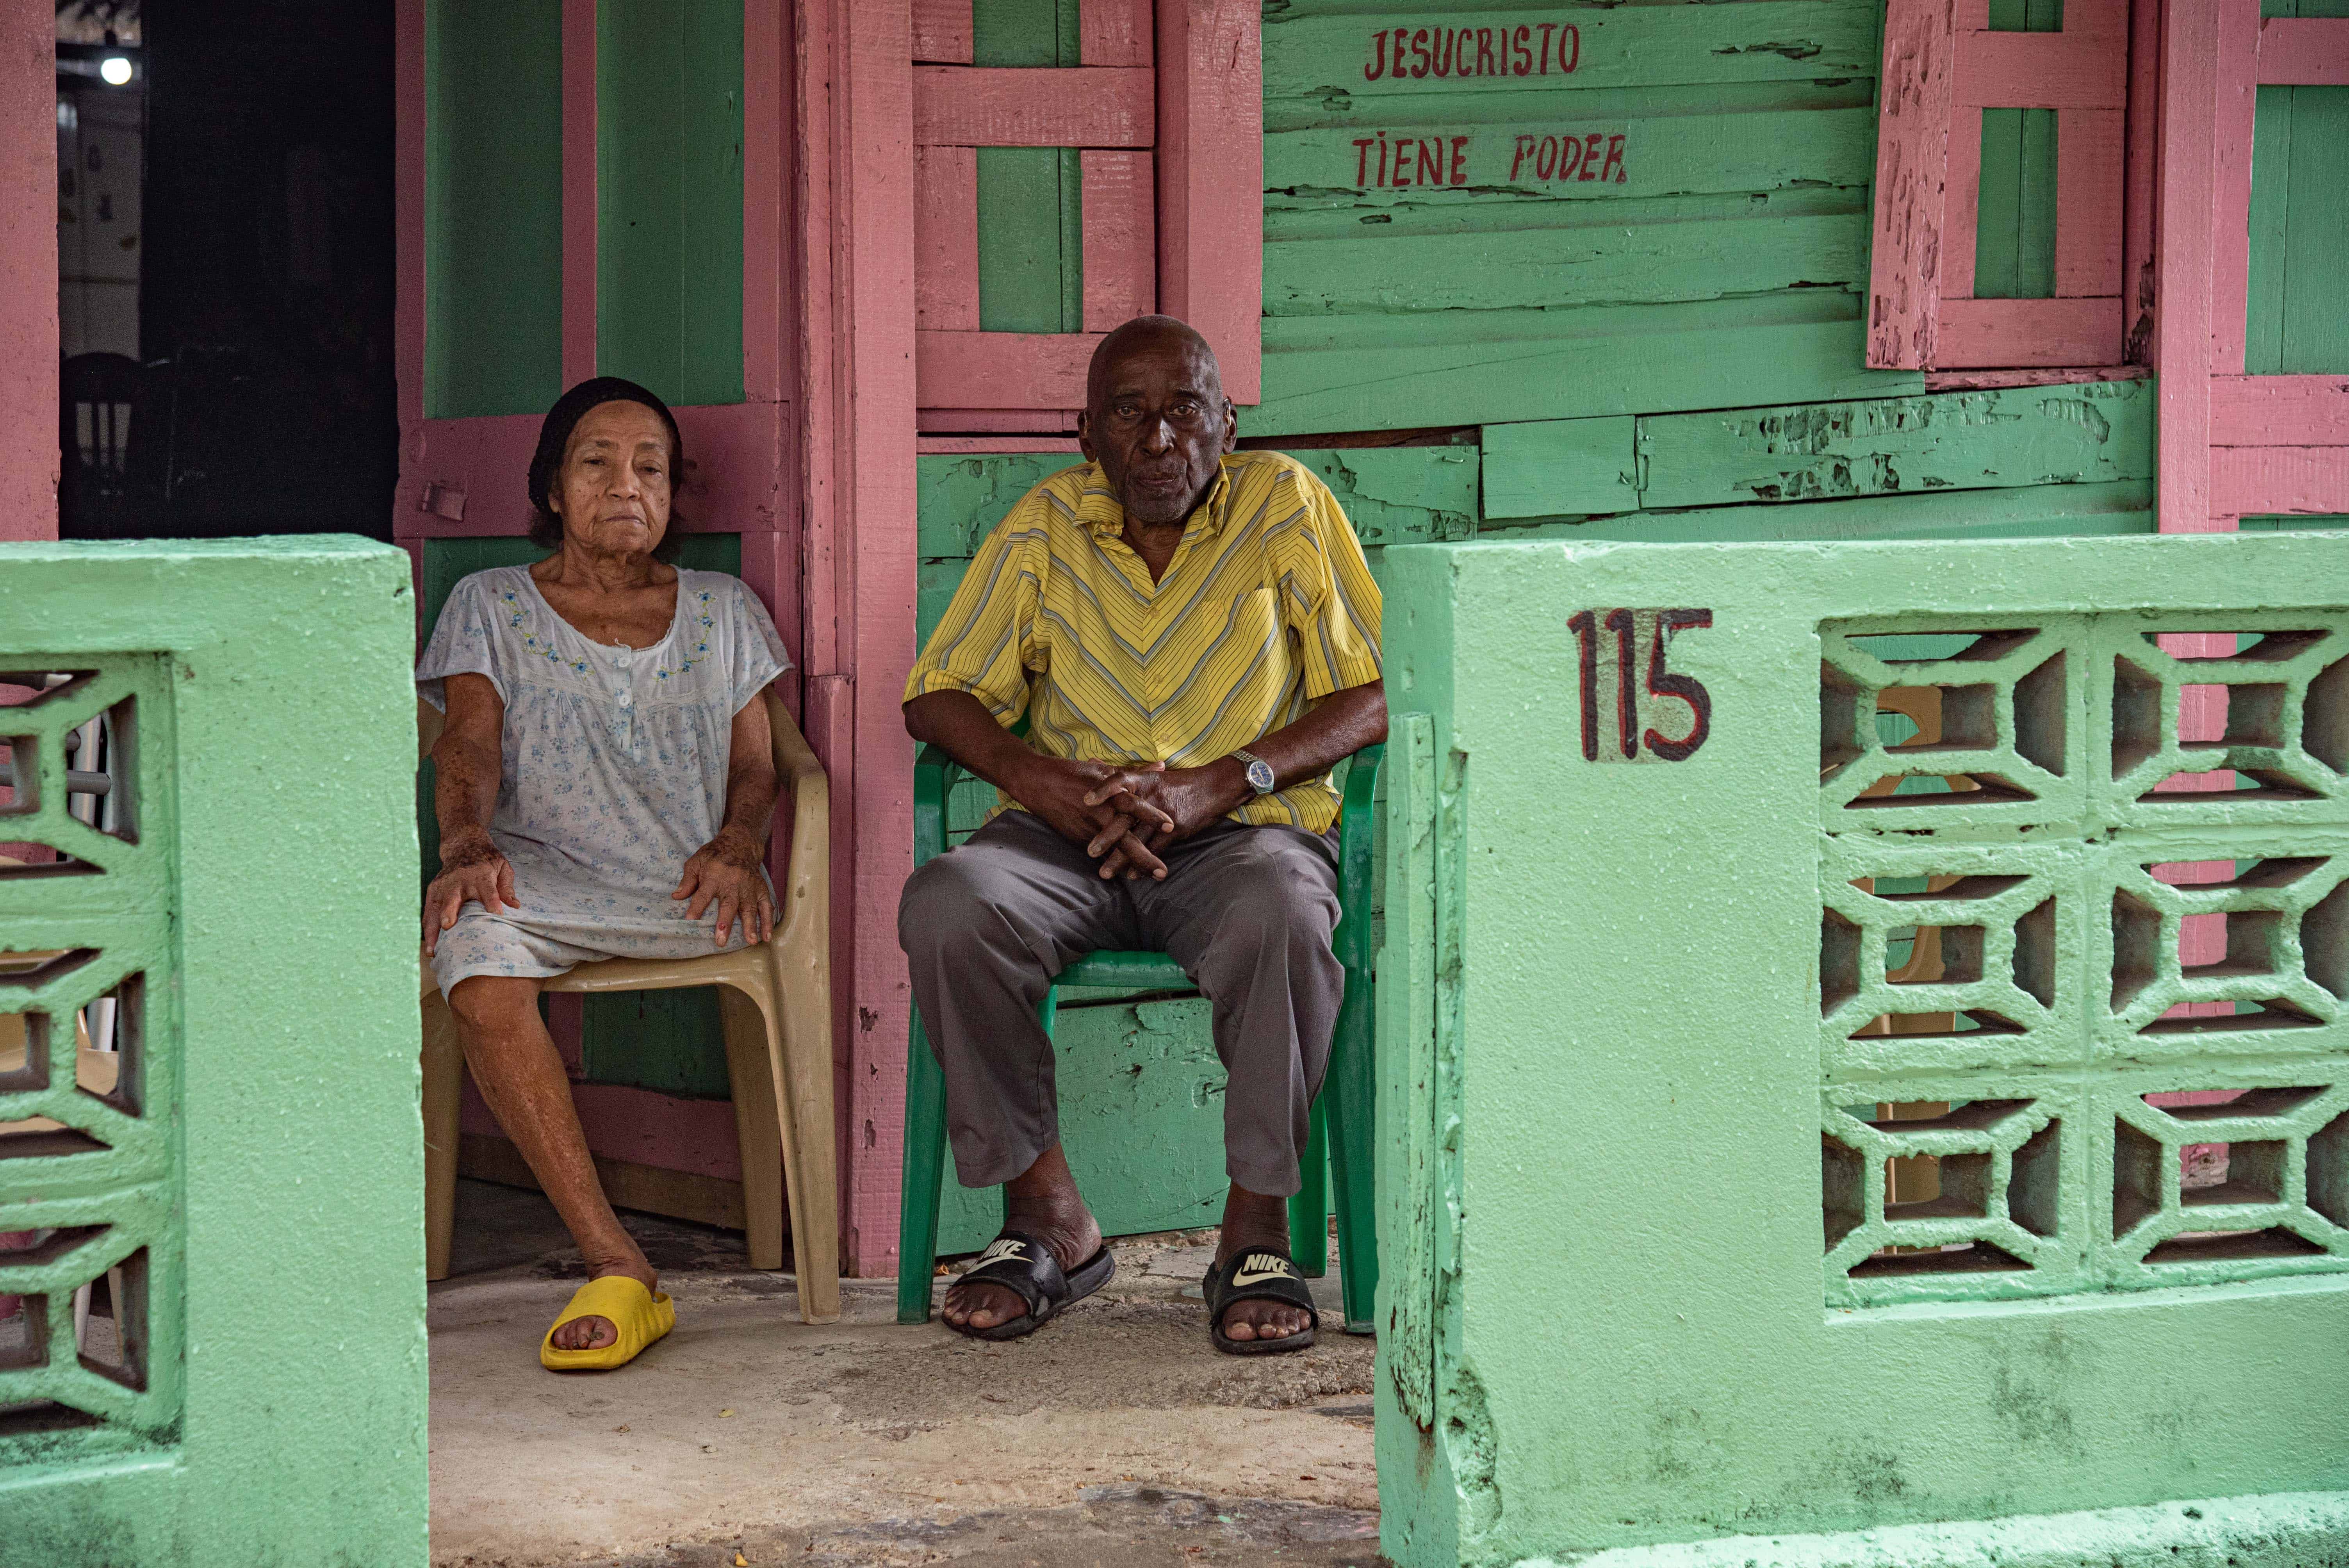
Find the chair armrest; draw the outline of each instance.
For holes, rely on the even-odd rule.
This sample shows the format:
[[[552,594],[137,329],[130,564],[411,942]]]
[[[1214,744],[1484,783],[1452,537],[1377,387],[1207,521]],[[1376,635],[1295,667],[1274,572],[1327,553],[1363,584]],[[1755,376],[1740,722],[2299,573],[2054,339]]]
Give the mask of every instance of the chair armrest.
[[[954,787],[964,771],[945,748],[936,745],[923,745],[916,756],[915,772],[914,822],[914,848],[916,868],[947,850],[947,821],[946,810]]]
[[[777,947],[789,948],[805,941],[828,948],[830,843],[829,779],[787,709],[771,689],[763,694],[779,782],[790,792],[793,811],[789,856],[779,900],[783,913],[774,940]]]
[[[1372,743],[1353,754],[1343,789],[1340,806],[1339,862],[1341,917],[1332,944],[1342,965],[1350,969],[1367,969],[1371,962],[1376,790],[1384,751],[1384,743]]]

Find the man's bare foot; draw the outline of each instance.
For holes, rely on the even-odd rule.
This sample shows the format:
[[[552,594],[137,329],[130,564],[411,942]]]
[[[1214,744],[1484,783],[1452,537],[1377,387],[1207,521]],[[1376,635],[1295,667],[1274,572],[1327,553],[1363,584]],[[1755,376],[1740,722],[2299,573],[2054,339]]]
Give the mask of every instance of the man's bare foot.
[[[1229,1191],[1215,1261],[1219,1267],[1236,1254],[1255,1247],[1288,1252],[1289,1240],[1286,1198],[1253,1193],[1234,1183]],[[1258,1299],[1233,1302],[1225,1311],[1221,1326],[1226,1337],[1235,1341],[1276,1340],[1301,1334],[1312,1324],[1306,1311],[1285,1303]]]
[[[551,1337],[554,1349],[572,1351],[600,1349],[616,1343],[618,1331],[610,1319],[600,1315],[587,1315],[561,1326]],[[631,1256],[590,1265],[590,1279],[622,1274],[637,1279],[650,1292],[657,1289],[657,1275],[638,1250]]]
[[[1099,1227],[1080,1194],[1061,1148],[1057,1144],[1040,1156],[1029,1171],[1007,1184],[1007,1227],[1042,1239],[1065,1274],[1093,1256],[1103,1243]],[[1015,1320],[1028,1313],[1027,1304],[1016,1292],[1004,1285],[983,1282],[952,1286],[946,1297],[941,1314],[953,1325],[987,1330]]]

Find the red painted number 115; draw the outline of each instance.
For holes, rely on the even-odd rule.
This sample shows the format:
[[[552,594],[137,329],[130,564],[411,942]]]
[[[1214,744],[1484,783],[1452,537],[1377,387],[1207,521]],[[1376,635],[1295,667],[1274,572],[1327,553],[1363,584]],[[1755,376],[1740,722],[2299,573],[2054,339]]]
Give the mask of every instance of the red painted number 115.
[[[1704,744],[1710,730],[1711,697],[1705,687],[1694,678],[1667,668],[1667,645],[1677,632],[1713,625],[1713,611],[1705,608],[1613,609],[1579,611],[1567,622],[1578,643],[1581,753],[1587,760],[1683,762]],[[1644,641],[1648,651],[1642,677],[1638,649]]]

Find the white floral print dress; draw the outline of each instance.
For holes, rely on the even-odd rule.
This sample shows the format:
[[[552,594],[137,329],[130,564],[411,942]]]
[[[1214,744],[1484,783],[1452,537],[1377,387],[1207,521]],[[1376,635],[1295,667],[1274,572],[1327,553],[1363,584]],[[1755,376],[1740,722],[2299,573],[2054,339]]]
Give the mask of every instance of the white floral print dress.
[[[470,902],[438,943],[434,973],[443,994],[471,975],[547,977],[605,957],[676,958],[711,953],[714,915],[688,919],[686,901],[670,899],[687,860],[713,838],[724,820],[731,720],[791,664],[766,609],[737,577],[680,569],[676,614],[664,640],[646,649],[593,644],[554,612],[523,566],[488,570],[461,579],[450,595],[415,674],[422,698],[446,711],[445,677],[471,672],[490,678],[505,702],[501,779],[488,833],[513,867],[518,908],[496,915]],[[728,946],[743,944],[737,926]]]

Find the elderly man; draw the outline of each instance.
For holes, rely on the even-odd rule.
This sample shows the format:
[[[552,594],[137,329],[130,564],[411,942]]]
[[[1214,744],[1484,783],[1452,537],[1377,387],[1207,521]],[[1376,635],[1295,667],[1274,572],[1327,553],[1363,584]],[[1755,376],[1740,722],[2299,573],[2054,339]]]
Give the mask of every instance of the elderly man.
[[[1207,342],[1179,320],[1151,315],[1111,332],[1092,356],[1079,438],[1088,462],[1048,478],[1018,503],[985,542],[905,687],[906,727],[999,789],[998,813],[965,844],[922,867],[905,888],[899,927],[922,1019],[945,1072],[952,1146],[962,1183],[1007,1187],[1006,1228],[946,1299],[945,1320],[959,1333],[996,1340],[1023,1336],[1108,1280],[1114,1266],[1059,1145],[1052,1048],[1035,1011],[1054,975],[1093,949],[1164,949],[1212,1001],[1215,1046],[1229,1077],[1224,1114],[1229,1193],[1206,1292],[1213,1344],[1235,1355],[1303,1349],[1319,1323],[1288,1250],[1285,1197],[1298,1191],[1310,1104],[1326,1068],[1344,982],[1330,944],[1338,913],[1331,767],[1387,731],[1379,650],[1380,596],[1340,507],[1316,477],[1283,454],[1235,451],[1236,413]]]

